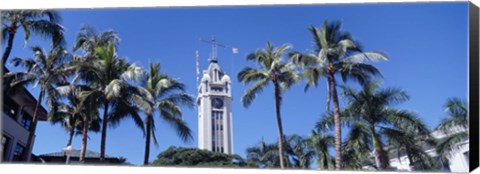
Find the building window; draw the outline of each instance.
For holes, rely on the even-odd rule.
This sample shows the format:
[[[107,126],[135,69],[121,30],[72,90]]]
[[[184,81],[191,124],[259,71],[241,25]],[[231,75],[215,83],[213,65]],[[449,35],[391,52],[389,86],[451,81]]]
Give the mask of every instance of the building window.
[[[3,161],[6,161],[7,159],[7,152],[10,139],[10,138],[4,135],[2,135],[1,143],[2,147],[1,151],[2,150],[0,153],[3,154]]]
[[[3,108],[4,112],[5,113],[16,121],[17,119],[17,113],[19,106],[16,102],[9,97],[4,97],[4,104]]]
[[[32,121],[32,117],[28,114],[29,113],[23,112],[22,117],[22,119],[20,123],[21,126],[28,130],[30,130],[31,125]]]
[[[463,153],[467,163],[466,162],[467,167],[469,164],[469,151],[467,151]]]
[[[24,152],[25,148],[25,147],[20,144],[17,143],[16,147],[15,148],[13,159],[13,161],[22,161],[22,154],[26,152]]]

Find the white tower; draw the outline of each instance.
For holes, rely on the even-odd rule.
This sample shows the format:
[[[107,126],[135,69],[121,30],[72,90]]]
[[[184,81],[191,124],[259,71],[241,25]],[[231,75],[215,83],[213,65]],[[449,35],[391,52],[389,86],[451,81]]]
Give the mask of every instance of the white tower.
[[[216,53],[212,53],[212,56],[209,61],[208,69],[203,71],[203,76],[198,87],[198,95],[197,99],[198,109],[198,145],[199,149],[206,149],[215,152],[219,152],[229,154],[233,154],[232,123],[232,116],[231,105],[232,101],[231,88],[231,81],[229,77],[225,72],[221,70],[216,57]],[[216,46],[214,40],[212,40],[213,52]]]

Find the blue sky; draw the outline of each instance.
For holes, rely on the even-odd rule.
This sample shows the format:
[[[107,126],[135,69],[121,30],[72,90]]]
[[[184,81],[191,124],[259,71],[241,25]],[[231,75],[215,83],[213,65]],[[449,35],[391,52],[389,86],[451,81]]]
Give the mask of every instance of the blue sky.
[[[233,126],[234,152],[244,157],[246,148],[257,144],[263,136],[267,142],[274,142],[277,137],[273,91],[271,87],[264,90],[249,108],[244,108],[239,100],[248,86],[238,83],[236,73],[242,68],[253,63],[245,61],[245,56],[254,50],[264,48],[268,40],[276,46],[286,43],[292,44],[295,51],[307,52],[313,49],[313,40],[307,28],[312,25],[317,27],[322,25],[324,20],[342,20],[344,30],[349,31],[363,46],[365,51],[381,51],[387,54],[391,60],[374,63],[384,76],[382,87],[401,87],[411,96],[410,100],[395,107],[409,110],[418,113],[431,129],[445,116],[442,106],[445,100],[450,97],[467,98],[468,57],[468,26],[468,5],[465,1],[455,3],[400,3],[326,5],[269,6],[162,8],[86,9],[59,10],[63,18],[62,24],[66,29],[66,40],[70,49],[81,24],[88,24],[100,31],[113,28],[120,35],[121,41],[118,52],[119,56],[128,58],[131,62],[147,67],[148,60],[160,60],[163,70],[186,84],[189,93],[196,96],[195,51],[199,49],[201,70],[207,68],[211,45],[197,41],[200,38],[209,39],[213,34],[220,43],[238,48],[240,54],[232,55],[231,49],[219,49],[218,56],[220,65],[233,79]],[[326,89],[326,81],[322,79],[318,88],[312,88],[305,94],[303,90],[304,82],[296,85],[284,94],[282,106],[282,117],[285,134],[308,135],[325,109]],[[108,129],[107,147],[106,154],[113,156],[124,156],[133,164],[142,164],[144,149],[144,139],[140,130],[134,125],[132,120],[126,119],[117,127]],[[156,155],[170,146],[197,147],[197,110],[184,109],[184,119],[192,130],[193,140],[185,144],[176,135],[169,125],[157,119],[157,134],[160,146],[151,148],[150,161],[154,160]],[[53,126],[47,122],[42,122],[38,124],[34,153],[41,154],[59,151],[67,144],[68,134],[58,125]],[[27,47],[37,44],[47,49],[49,44],[37,37],[32,37],[26,48],[23,48],[23,33],[19,32],[16,37],[11,57],[29,57],[33,54]],[[100,152],[100,134],[90,133],[88,149]],[[73,147],[79,149],[81,146],[81,136],[74,138]],[[13,71],[21,69],[6,66]],[[32,90],[36,97],[39,90]],[[357,86],[354,82],[347,85]]]

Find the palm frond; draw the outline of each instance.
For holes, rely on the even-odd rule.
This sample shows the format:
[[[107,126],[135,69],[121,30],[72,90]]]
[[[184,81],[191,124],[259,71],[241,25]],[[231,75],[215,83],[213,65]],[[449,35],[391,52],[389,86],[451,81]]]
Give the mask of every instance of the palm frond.
[[[24,86],[26,85],[30,85],[36,83],[37,79],[37,75],[32,73],[20,72],[9,72],[4,75],[4,78],[12,78],[10,82],[10,87],[15,87],[20,85]]]
[[[143,76],[144,72],[143,68],[134,64],[133,64],[129,66],[126,71],[122,73],[121,77],[125,80],[130,80],[137,81]]]
[[[57,23],[47,20],[37,20],[33,21],[29,21],[28,24],[30,28],[28,29],[31,31],[44,37],[45,38],[51,38],[52,40],[53,47],[62,46],[66,44],[65,40],[64,39],[64,27]]]
[[[321,68],[307,68],[303,70],[302,77],[306,79],[307,83],[304,89],[305,93],[307,91],[309,87],[313,85],[313,86],[317,87],[318,86],[318,82],[320,78],[320,77],[325,76],[325,69]]]
[[[237,79],[238,77],[239,82],[246,84],[253,82],[258,81],[262,79],[268,78],[268,74],[264,71],[262,71],[249,67],[245,67],[245,68],[241,70],[238,74]]]
[[[256,83],[249,89],[245,92],[241,99],[242,102],[244,107],[249,107],[258,94],[260,94],[270,81],[269,79],[262,79]]]
[[[295,51],[288,54],[289,58],[290,56],[290,61],[297,66],[301,67],[302,68],[313,66],[316,66],[320,64],[324,64],[314,55],[308,54],[304,54]]]
[[[1,36],[0,34],[1,38],[1,41],[2,45],[6,42],[8,38],[10,33],[9,32],[7,27],[3,27],[2,25],[1,30]]]
[[[165,109],[170,107],[172,106],[167,106],[169,102],[164,102],[163,105],[159,106],[160,113],[160,117],[164,120],[168,122],[176,131],[178,135],[182,140],[182,141],[187,142],[193,139],[190,128],[186,125],[188,124],[182,120],[181,117],[180,113],[177,113],[170,111],[174,109]]]
[[[352,64],[363,63],[367,60],[373,61],[388,60],[388,56],[384,53],[376,51],[372,51],[374,52],[369,52],[359,53],[345,58],[341,60],[343,62]]]
[[[333,130],[334,126],[334,113],[330,111],[323,114],[323,115],[315,124],[315,128],[319,130],[325,131],[326,130]],[[350,126],[359,120],[347,110],[342,110],[340,113],[340,117],[342,121],[341,124],[343,126]]]
[[[419,134],[427,134],[430,132],[427,127],[423,122],[418,116],[418,115],[412,112],[407,111],[403,110],[387,109],[384,116],[388,122],[392,123],[395,126],[409,131],[410,132],[415,132]]]
[[[469,139],[468,134],[465,132],[460,132],[455,134],[454,134],[447,137],[442,140],[440,140],[436,147],[436,150],[442,159],[446,159],[450,157],[456,152],[458,152],[458,151],[460,147],[459,143],[460,143]]]
[[[112,107],[109,114],[108,122],[110,126],[115,127],[120,123],[120,121],[128,117],[132,118],[135,124],[143,133],[145,136],[145,127],[140,115],[139,114],[138,108],[129,103],[125,102],[125,100],[119,100],[111,103],[113,107]]]

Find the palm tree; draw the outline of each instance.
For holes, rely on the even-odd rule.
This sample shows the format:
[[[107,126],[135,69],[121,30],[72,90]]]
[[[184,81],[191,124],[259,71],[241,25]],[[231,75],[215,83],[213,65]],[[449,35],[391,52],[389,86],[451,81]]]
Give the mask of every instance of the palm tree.
[[[351,88],[343,86],[343,94],[349,103],[345,108],[344,114],[342,114],[342,122],[344,122],[348,125],[352,125],[356,123],[357,128],[352,130],[358,132],[352,132],[352,134],[360,132],[370,135],[369,143],[373,149],[373,156],[374,156],[377,169],[381,170],[386,169],[389,165],[389,160],[384,148],[384,143],[381,136],[384,131],[403,131],[414,132],[418,135],[429,135],[430,132],[424,124],[415,113],[410,112],[403,110],[398,110],[390,107],[391,106],[408,100],[409,96],[403,91],[397,88],[393,88],[379,89],[379,82],[371,82],[366,86],[362,90],[358,92]],[[329,117],[326,117],[317,123],[317,128],[327,128],[333,124],[332,122],[333,118]]]
[[[365,124],[362,122],[358,122],[351,125],[351,129],[349,134],[348,134],[344,143],[342,146],[342,159],[344,159],[342,162],[342,168],[352,170],[361,170],[364,166],[376,168],[375,163],[371,158],[371,154],[372,150],[371,144],[368,142],[371,142],[371,137],[369,133],[366,128]],[[341,115],[343,116],[344,114],[342,111]],[[334,116],[330,116],[331,119]]]
[[[278,152],[278,145],[274,143],[273,144],[269,144],[262,139],[259,144],[259,146],[249,147],[246,149],[247,155],[247,160],[255,162],[257,165],[263,168],[269,168],[280,167],[279,157]]]
[[[330,135],[322,135],[320,130],[312,130],[310,135],[307,139],[307,142],[308,148],[312,150],[317,158],[316,159],[317,162],[319,167],[324,170],[333,168],[334,164],[334,160],[332,156],[331,157],[328,151],[329,147],[334,147],[334,140],[335,142],[334,136]]]
[[[141,81],[141,89],[144,91],[136,101],[141,109],[145,112],[146,116],[145,118],[146,136],[144,160],[144,165],[148,165],[150,149],[150,138],[153,138],[155,145],[159,145],[155,136],[155,129],[154,112],[158,109],[160,118],[172,124],[179,137],[184,141],[192,140],[191,131],[184,121],[182,119],[181,105],[193,108],[194,105],[193,98],[185,92],[184,84],[170,77],[166,74],[160,71],[160,62],[153,64],[149,61],[149,71]]]
[[[87,24],[83,24],[85,25],[82,25],[79,33],[77,34],[73,50],[77,51],[81,49],[83,50],[85,54],[84,56],[87,57],[93,57],[95,54],[95,48],[99,46],[102,46],[107,47],[111,42],[116,48],[120,42],[120,39],[118,35],[115,31],[111,30],[107,30],[100,33],[97,33],[94,28]]]
[[[457,144],[464,141],[469,139],[469,134],[467,130],[469,129],[468,122],[469,122],[467,114],[468,112],[468,107],[467,102],[459,98],[449,98],[444,105],[445,110],[449,116],[447,118],[443,119],[435,129],[436,130],[447,136],[447,137],[441,140],[437,145],[436,149],[438,153],[444,159],[448,157],[457,150],[458,146]]]
[[[386,129],[383,133],[387,135],[391,152],[392,155],[396,152],[397,159],[404,153],[409,161],[411,171],[418,170],[430,170],[436,168],[436,163],[427,152],[424,151],[425,147],[434,147],[436,143],[434,139],[428,134],[420,135],[416,132],[409,132],[409,129],[396,130],[392,129]]]
[[[100,101],[103,108],[102,126],[100,159],[105,160],[105,151],[107,131],[107,122],[112,126],[117,125],[119,121],[127,116],[131,117],[139,128],[144,131],[143,122],[138,114],[138,109],[133,104],[132,97],[134,93],[138,92],[139,89],[129,83],[130,80],[137,81],[143,73],[142,69],[134,64],[130,64],[124,59],[118,57],[113,43],[109,43],[107,47],[101,46],[97,46],[95,49],[94,61],[81,61],[85,59],[80,59],[74,62],[73,65],[77,69],[78,78],[82,79],[85,83],[90,85],[92,89],[88,94],[96,97]],[[109,113],[110,106],[112,110],[110,114]]]
[[[69,140],[67,146],[71,145],[72,138],[75,131],[81,132],[78,134],[82,134],[82,143],[81,154],[79,160],[84,161],[87,148],[88,131],[100,132],[100,123],[98,109],[100,103],[96,100],[95,96],[91,95],[91,89],[88,85],[73,84],[71,83],[60,86],[56,88],[57,92],[61,95],[66,96],[68,103],[64,103],[59,105],[55,110],[52,110],[52,115],[48,118],[54,121],[63,121],[65,126],[69,129],[70,133]]]
[[[8,72],[3,76],[8,79],[12,78],[10,85],[12,87],[19,85],[24,85],[34,84],[33,87],[40,86],[40,90],[37,103],[34,112],[28,138],[25,149],[26,153],[24,153],[22,158],[28,161],[29,159],[27,155],[32,149],[32,144],[36,129],[39,109],[45,95],[47,95],[47,103],[50,108],[56,105],[59,96],[55,89],[55,85],[64,84],[66,80],[65,63],[71,58],[64,48],[55,48],[50,50],[46,56],[45,52],[39,47],[35,45],[32,50],[36,56],[33,58],[15,58],[11,61],[14,66],[22,66],[27,72]]]
[[[320,77],[326,77],[328,83],[327,102],[327,111],[329,110],[331,97],[333,99],[336,133],[335,132],[336,169],[338,170],[342,167],[341,152],[341,142],[340,109],[336,86],[335,74],[340,74],[343,81],[345,82],[349,79],[355,80],[363,85],[370,81],[371,76],[380,75],[379,71],[372,65],[364,63],[367,60],[377,61],[378,60],[385,60],[388,58],[383,53],[377,52],[362,52],[358,44],[354,41],[349,33],[340,30],[341,26],[341,22],[337,21],[330,23],[326,20],[322,28],[316,28],[312,26],[310,29],[314,39],[316,48],[314,54],[306,53],[293,52],[289,54],[293,63],[304,69],[303,76],[307,81],[305,91],[312,85],[317,87]]]
[[[4,52],[2,58],[2,65],[6,66],[5,65],[11,52],[15,35],[18,29],[22,28],[25,34],[25,47],[30,36],[30,33],[40,35],[46,38],[51,38],[53,47],[60,46],[64,44],[64,36],[63,38],[64,29],[59,23],[61,19],[60,15],[56,11],[50,10],[10,10],[6,11],[2,11],[1,14],[2,25],[1,29],[2,35],[2,43],[7,39],[7,44]]]
[[[314,155],[314,149],[313,151],[310,147],[309,149],[309,140],[295,134],[290,136],[286,137],[286,146],[287,156],[286,161],[292,160],[292,162],[291,166],[294,168],[298,168],[307,169],[309,168]]]
[[[48,120],[53,124],[61,124],[62,127],[69,132],[69,137],[66,146],[70,146],[72,143],[73,138],[77,130],[77,127],[81,124],[79,116],[76,112],[77,112],[77,110],[71,106],[67,104],[60,104],[59,106],[55,106],[48,114]]]
[[[254,82],[255,84],[249,89],[245,93],[242,97],[242,102],[245,107],[249,107],[258,94],[260,94],[265,87],[271,82],[274,84],[274,90],[276,113],[279,141],[279,155],[280,165],[283,170],[284,166],[284,160],[283,153],[284,155],[283,144],[283,130],[280,110],[282,97],[282,93],[286,91],[290,87],[300,79],[297,74],[290,66],[290,64],[282,63],[282,56],[285,51],[292,47],[286,44],[283,45],[278,48],[274,48],[270,42],[267,42],[267,49],[258,50],[250,54],[246,57],[247,61],[253,61],[259,65],[259,70],[251,67],[246,67],[238,73],[238,79],[245,84]]]

